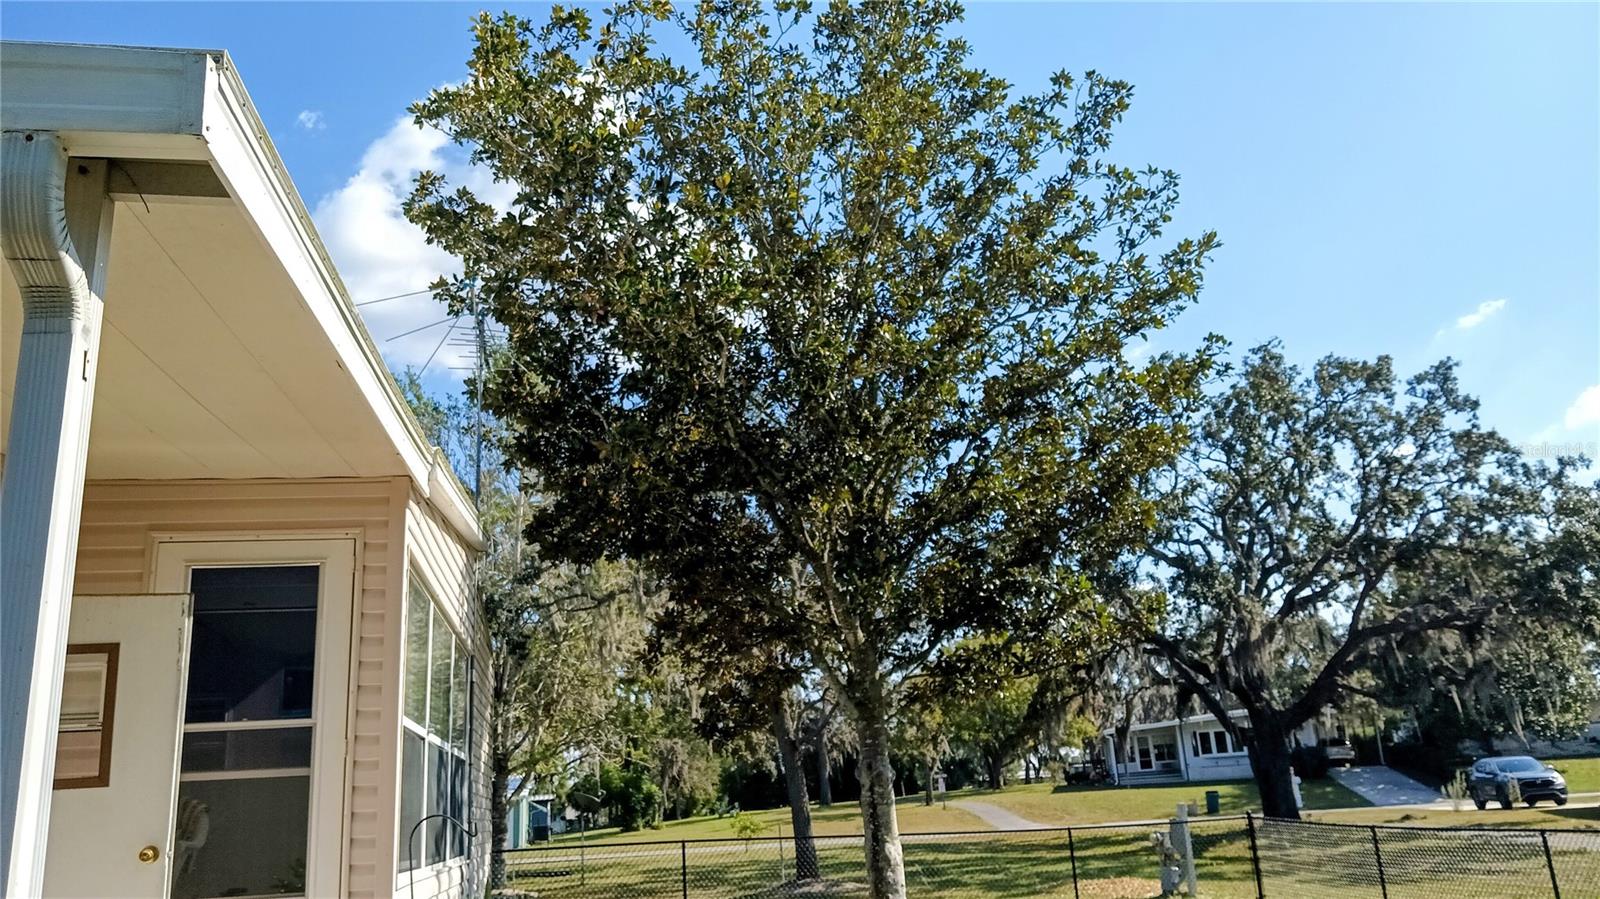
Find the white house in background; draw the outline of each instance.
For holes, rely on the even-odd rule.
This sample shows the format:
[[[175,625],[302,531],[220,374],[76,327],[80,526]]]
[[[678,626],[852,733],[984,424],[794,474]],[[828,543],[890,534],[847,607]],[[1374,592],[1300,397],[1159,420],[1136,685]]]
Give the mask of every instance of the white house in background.
[[[222,52],[0,42],[0,472],[0,840],[7,897],[482,896],[487,872],[486,639],[468,576],[481,539],[471,500],[414,422],[338,277],[229,57]],[[478,835],[459,830],[435,814],[458,818]]]
[[[1113,782],[1120,784],[1141,784],[1240,780],[1252,778],[1253,774],[1245,746],[1230,736],[1217,717],[1208,712],[1176,718],[1138,723],[1128,728],[1126,740],[1119,739],[1117,728],[1104,729],[1101,734]],[[1331,714],[1307,722],[1290,736],[1294,745],[1316,746],[1324,735],[1343,737],[1343,728]],[[1232,723],[1247,734],[1249,729],[1245,711],[1240,709],[1229,712]]]

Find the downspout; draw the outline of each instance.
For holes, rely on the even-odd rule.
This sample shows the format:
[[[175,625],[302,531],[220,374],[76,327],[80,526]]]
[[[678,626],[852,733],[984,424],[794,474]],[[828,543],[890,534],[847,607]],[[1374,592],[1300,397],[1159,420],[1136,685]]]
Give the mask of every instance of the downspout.
[[[18,898],[42,895],[57,728],[101,319],[101,295],[110,240],[111,210],[104,161],[78,161],[69,175],[67,152],[55,133],[17,131],[0,136],[0,245],[18,287],[24,315],[0,507],[0,852],[4,857],[4,895]]]

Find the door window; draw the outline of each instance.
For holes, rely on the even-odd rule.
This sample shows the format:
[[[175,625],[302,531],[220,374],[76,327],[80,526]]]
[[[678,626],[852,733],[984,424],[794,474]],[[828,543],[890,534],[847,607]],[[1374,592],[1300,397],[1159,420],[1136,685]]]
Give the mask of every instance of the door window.
[[[193,568],[189,577],[194,609],[173,860],[173,899],[303,894],[305,890],[313,738],[316,725],[313,692],[321,568],[317,565],[269,565],[265,566]]]
[[[67,646],[55,758],[54,789],[94,788],[109,786],[117,674],[120,646],[114,643],[101,644],[72,644]]]

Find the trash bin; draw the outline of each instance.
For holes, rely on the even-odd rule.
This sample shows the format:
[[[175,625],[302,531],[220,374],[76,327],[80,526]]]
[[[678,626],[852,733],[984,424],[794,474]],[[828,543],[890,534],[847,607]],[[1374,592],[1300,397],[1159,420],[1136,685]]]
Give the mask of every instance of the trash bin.
[[[1220,792],[1215,790],[1209,790],[1205,792],[1206,812],[1209,815],[1216,815],[1220,813]]]

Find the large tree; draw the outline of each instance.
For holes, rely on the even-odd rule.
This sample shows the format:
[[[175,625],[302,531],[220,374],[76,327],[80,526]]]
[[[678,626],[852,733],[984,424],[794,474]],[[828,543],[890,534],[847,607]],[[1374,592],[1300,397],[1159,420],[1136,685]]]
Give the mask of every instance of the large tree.
[[[1171,473],[1171,505],[1146,566],[1129,569],[1128,580],[1147,589],[1152,574],[1162,579],[1172,599],[1169,621],[1149,641],[1182,689],[1194,692],[1237,738],[1245,735],[1226,709],[1243,708],[1248,716],[1248,748],[1266,815],[1298,818],[1290,781],[1288,739],[1293,730],[1348,693],[1354,673],[1374,664],[1396,640],[1470,630],[1493,618],[1531,614],[1593,592],[1595,562],[1574,546],[1567,520],[1578,507],[1564,468],[1528,464],[1507,441],[1477,423],[1475,401],[1459,390],[1452,363],[1441,363],[1399,384],[1386,357],[1372,362],[1328,357],[1304,375],[1272,345],[1251,351],[1196,425],[1194,442]]]
[[[1214,236],[1162,243],[1178,191],[1172,172],[1116,166],[1104,157],[1132,89],[1100,75],[1056,75],[1042,94],[1025,96],[967,63],[968,45],[946,33],[961,13],[953,3],[792,4],[623,2],[596,26],[584,10],[555,9],[543,26],[512,16],[479,18],[467,76],[415,105],[418,122],[438,127],[517,193],[504,211],[425,172],[406,208],[433,241],[464,261],[464,279],[440,286],[462,306],[471,282],[507,332],[512,363],[496,370],[485,400],[510,429],[509,455],[538,473],[549,499],[526,531],[544,553],[582,564],[607,556],[641,559],[666,580],[674,604],[762,604],[761,616],[728,616],[728,621],[780,621],[784,642],[821,671],[856,730],[869,886],[875,898],[905,895],[888,730],[902,682],[955,634],[999,631],[1040,651],[1068,650],[1097,626],[1097,593],[1083,576],[1142,541],[1153,514],[1139,489],[1183,444],[1174,416],[1197,389],[1207,356],[1162,355],[1134,366],[1124,349],[1194,300]],[[797,564],[793,588],[762,583],[749,593],[677,589],[706,570],[755,584],[783,577]],[[675,61],[656,42],[663,33],[685,54]]]

